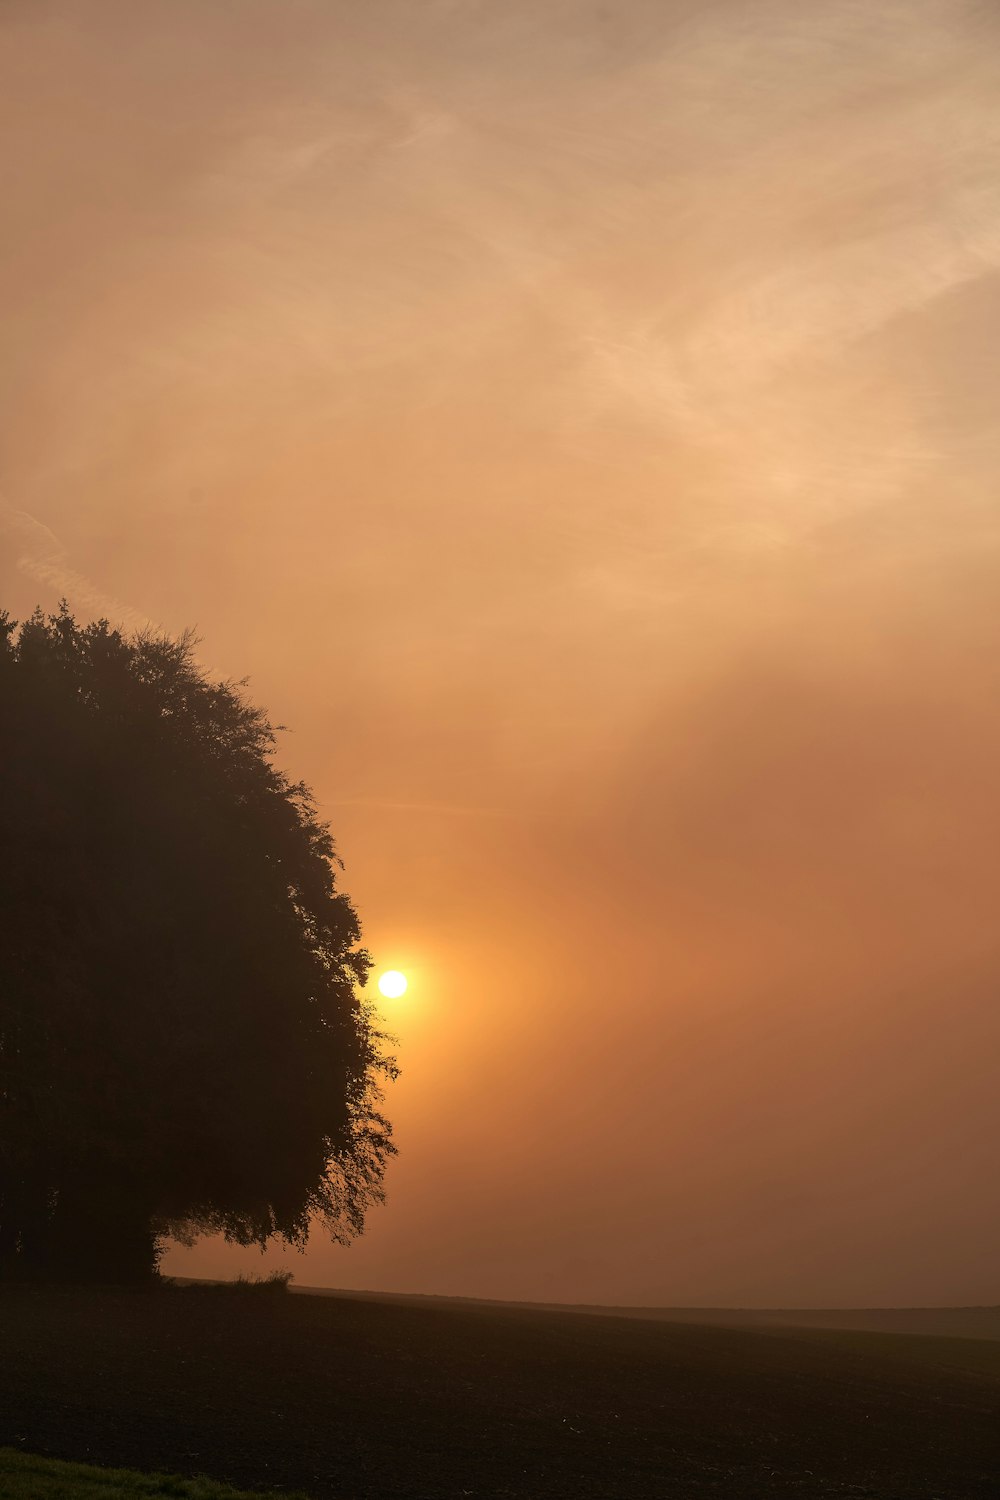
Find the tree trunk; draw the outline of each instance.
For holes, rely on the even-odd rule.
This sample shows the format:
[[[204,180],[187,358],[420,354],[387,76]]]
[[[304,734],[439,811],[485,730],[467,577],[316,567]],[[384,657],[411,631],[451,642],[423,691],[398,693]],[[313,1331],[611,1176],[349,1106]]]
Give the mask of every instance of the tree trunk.
[[[37,1211],[24,1215],[13,1262],[14,1274],[34,1278],[76,1282],[133,1283],[149,1281],[156,1273],[157,1251],[150,1207],[128,1182],[94,1174],[78,1173],[51,1196],[43,1218]]]

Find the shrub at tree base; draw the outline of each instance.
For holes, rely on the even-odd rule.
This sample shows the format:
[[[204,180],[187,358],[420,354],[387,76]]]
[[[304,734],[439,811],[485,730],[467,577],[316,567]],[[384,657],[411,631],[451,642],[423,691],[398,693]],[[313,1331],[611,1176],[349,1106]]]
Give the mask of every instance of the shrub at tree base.
[[[279,1238],[301,1247],[317,1218],[337,1240],[360,1233],[367,1207],[381,1198],[384,1167],[393,1147],[380,1104],[379,1077],[395,1073],[370,1010],[358,996],[369,967],[355,910],[334,884],[334,846],[305,786],[291,782],[273,764],[275,731],[236,686],[208,681],[196,667],[188,638],[126,637],[105,622],[79,626],[64,607],[55,617],[36,614],[20,628],[0,614],[0,1263],[8,1273],[111,1279],[143,1278],[154,1270],[159,1237],[219,1231],[244,1246]]]

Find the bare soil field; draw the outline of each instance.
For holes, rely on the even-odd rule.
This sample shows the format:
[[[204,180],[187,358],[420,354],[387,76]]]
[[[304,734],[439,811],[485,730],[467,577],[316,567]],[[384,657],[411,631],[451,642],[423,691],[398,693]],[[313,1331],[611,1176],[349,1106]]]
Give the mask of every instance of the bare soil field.
[[[939,1336],[949,1338],[1000,1340],[1000,1306],[934,1307],[762,1309],[501,1302],[472,1298],[464,1299],[412,1294],[344,1291],[318,1287],[292,1286],[289,1290],[301,1295],[348,1297],[422,1305],[441,1303],[454,1306],[517,1307],[534,1310],[733,1327],[794,1327]]]
[[[1000,1470],[1000,1344],[985,1340],[779,1327],[749,1329],[437,1300],[250,1294],[196,1287],[142,1291],[6,1287],[0,1289],[0,1444],[73,1461],[212,1477],[245,1488],[298,1489],[321,1500],[436,1500],[440,1497],[666,1500],[710,1495],[745,1500],[787,1495],[887,1500],[996,1500]]]

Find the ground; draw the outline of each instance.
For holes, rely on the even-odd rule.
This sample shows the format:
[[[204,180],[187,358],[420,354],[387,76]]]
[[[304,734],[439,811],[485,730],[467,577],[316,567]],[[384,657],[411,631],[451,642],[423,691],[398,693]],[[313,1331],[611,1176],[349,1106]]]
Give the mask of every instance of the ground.
[[[29,1289],[0,1287],[0,1444],[77,1461],[208,1476],[248,1488],[298,1489],[318,1500],[599,1500],[668,1500],[715,1496],[744,1500],[791,1495],[862,1500],[996,1500],[1000,1486],[1000,1343],[983,1340],[788,1328],[740,1329],[474,1304],[252,1294],[193,1288],[152,1292]]]

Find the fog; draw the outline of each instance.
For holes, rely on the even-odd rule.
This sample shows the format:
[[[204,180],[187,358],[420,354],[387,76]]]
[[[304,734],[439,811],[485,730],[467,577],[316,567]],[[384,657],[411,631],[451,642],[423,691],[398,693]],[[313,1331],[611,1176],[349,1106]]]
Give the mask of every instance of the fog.
[[[78,614],[199,632],[205,666],[248,685],[282,725],[281,762],[314,785],[377,962],[410,975],[408,996],[384,1006],[404,1070],[388,1101],[400,1148],[384,1206],[355,1245],[267,1255],[303,1283],[550,1300],[794,1306],[996,1302],[1000,843],[1000,527],[995,496],[1000,388],[1000,31],[994,7],[955,0],[587,4],[582,0],[241,0],[8,0],[1,13],[6,337],[0,396],[6,441],[0,514],[2,600],[15,616],[65,595]],[[208,1240],[165,1261],[179,1275],[260,1268],[261,1257]]]

